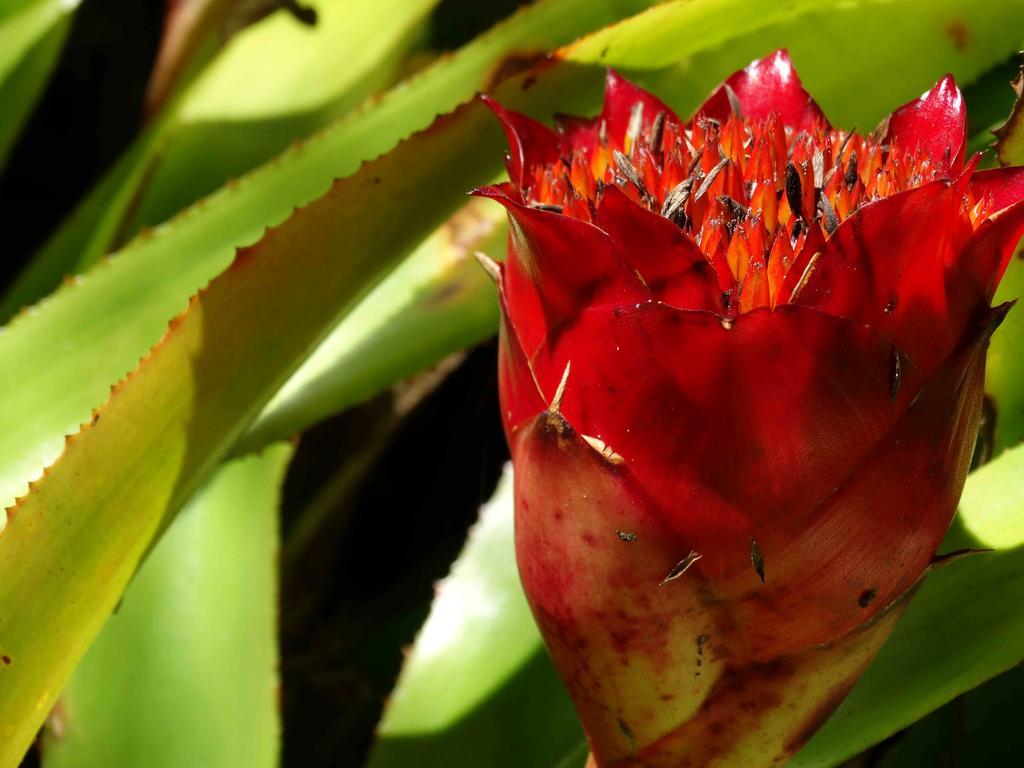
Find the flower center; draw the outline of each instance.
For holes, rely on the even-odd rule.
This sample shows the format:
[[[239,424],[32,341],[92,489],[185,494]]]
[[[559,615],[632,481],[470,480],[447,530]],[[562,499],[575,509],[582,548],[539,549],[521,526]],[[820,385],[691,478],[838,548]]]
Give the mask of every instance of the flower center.
[[[828,236],[864,203],[931,182],[941,174],[926,153],[883,144],[871,137],[831,129],[823,120],[800,132],[785,127],[776,113],[764,120],[751,120],[734,113],[722,123],[700,114],[684,125],[662,112],[645,120],[642,103],[636,103],[624,137],[611,137],[602,121],[574,139],[572,153],[554,162],[529,169],[525,200],[592,223],[604,189],[613,183],[636,203],[671,220],[691,237],[718,273],[730,275],[733,307],[742,313],[759,306],[774,306],[786,274],[806,247],[817,250]]]

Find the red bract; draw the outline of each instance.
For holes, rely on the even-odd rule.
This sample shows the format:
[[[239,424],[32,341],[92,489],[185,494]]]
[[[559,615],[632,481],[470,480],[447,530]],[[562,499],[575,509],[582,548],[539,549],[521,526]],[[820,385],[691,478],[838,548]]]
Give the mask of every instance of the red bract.
[[[897,606],[926,570],[953,515],[969,465],[979,421],[986,344],[1005,309],[988,306],[1024,226],[1024,169],[975,172],[977,159],[965,163],[965,108],[951,76],[893,114],[870,136],[833,128],[801,85],[785,52],[777,52],[729,78],[688,121],[615,73],[609,73],[603,112],[594,120],[563,118],[558,131],[492,104],[509,134],[509,182],[477,191],[507,207],[512,227],[507,261],[488,265],[498,280],[503,313],[499,380],[505,427],[516,469],[517,553],[524,587],[552,656],[577,705],[599,766],[761,765],[791,754],[824,721],[891,629]]]

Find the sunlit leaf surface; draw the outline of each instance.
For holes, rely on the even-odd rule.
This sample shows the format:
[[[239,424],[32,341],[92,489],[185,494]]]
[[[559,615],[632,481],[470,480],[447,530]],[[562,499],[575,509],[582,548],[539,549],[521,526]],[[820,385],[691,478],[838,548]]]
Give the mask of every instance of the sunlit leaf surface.
[[[143,565],[118,608],[77,669],[49,719],[43,755],[46,768],[140,766],[175,768],[187,765],[273,767],[279,753],[277,626],[277,512],[280,487],[292,448],[278,444],[262,454],[226,464],[186,508]]]
[[[56,62],[69,28],[73,14],[81,0],[7,0],[0,9],[0,106],[0,169],[4,165],[8,154]]]

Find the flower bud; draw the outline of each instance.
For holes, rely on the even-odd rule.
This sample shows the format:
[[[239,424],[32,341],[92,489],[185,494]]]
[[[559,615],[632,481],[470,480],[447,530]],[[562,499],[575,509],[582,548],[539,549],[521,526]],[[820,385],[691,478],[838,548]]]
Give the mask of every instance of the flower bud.
[[[733,74],[685,123],[656,98],[609,72],[603,113],[591,120],[564,117],[557,131],[492,103],[510,138],[509,182],[477,191],[507,207],[511,224],[508,257],[495,271],[502,305],[499,381],[504,423],[516,470],[516,546],[522,582],[548,649],[573,698],[599,766],[771,765],[787,759],[825,721],[884,642],[951,522],[966,477],[979,424],[987,342],[1007,307],[989,308],[994,291],[1024,228],[1024,169],[975,172],[977,159],[965,160],[966,115],[962,98],[951,76],[892,114],[872,136],[834,129],[800,83],[784,50]]]

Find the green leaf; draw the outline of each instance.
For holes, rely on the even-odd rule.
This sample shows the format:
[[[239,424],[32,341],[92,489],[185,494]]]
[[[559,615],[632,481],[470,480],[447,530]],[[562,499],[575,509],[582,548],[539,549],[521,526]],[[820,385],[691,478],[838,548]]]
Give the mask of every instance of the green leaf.
[[[435,114],[449,109],[484,86],[508,54],[541,51],[625,12],[612,2],[548,0],[529,7],[402,87],[390,91],[374,106],[354,115],[210,198],[163,227],[141,237],[84,276],[62,286],[53,296],[14,320],[0,336],[0,396],[9,415],[0,428],[0,505],[9,504],[61,451],[64,439],[107,397],[110,386],[124,376],[162,335],[168,321],[184,308],[190,296],[229,264],[236,246],[254,243],[266,227],[279,224],[296,208],[325,193],[334,178],[353,172],[363,160],[388,150],[406,133],[428,126]],[[444,343],[445,325],[420,327],[420,349],[455,350],[465,335]],[[77,223],[86,224],[104,208],[104,195],[97,195]],[[465,300],[469,310],[493,299],[493,290],[481,285],[479,297]],[[35,291],[53,276],[46,266],[29,280]],[[64,245],[73,246],[76,239],[87,236],[88,227],[72,226]],[[396,297],[408,297],[400,275],[393,286]],[[408,305],[396,304],[389,315],[402,318]]]
[[[471,766],[486,765],[496,768],[553,765],[552,756],[574,751],[582,736],[572,706],[540,645],[540,639],[517,576],[512,538],[512,474],[507,469],[491,501],[484,508],[449,576],[440,584],[431,611],[412,648],[378,730],[379,738],[367,768],[394,768],[417,765]]]
[[[9,0],[0,11],[0,104],[4,105],[0,113],[0,169],[4,166],[9,152],[43,88],[57,60],[79,0]]]
[[[383,153],[412,132],[425,128],[435,118],[501,78],[511,65],[521,65],[578,36],[649,5],[652,0],[539,0],[427,69],[248,176],[220,191],[157,231],[159,258],[211,259],[207,279],[226,265],[233,247],[255,241],[265,227],[281,222],[293,208],[307,203],[325,192],[332,180],[350,174],[363,161]],[[231,102],[237,119],[214,119],[210,94],[224,94],[227,83],[236,82],[263,59],[261,48],[246,44],[262,27],[252,27],[235,40],[245,55],[226,52],[226,64],[196,86],[201,98],[196,108],[182,108],[198,120],[177,128],[172,109],[164,110],[162,122],[145,134],[39,254],[0,305],[0,318],[8,317],[52,290],[63,276],[95,263],[122,231],[131,231],[133,225],[122,223],[127,210],[139,201],[136,192],[165,136],[174,134],[171,152],[186,164],[163,160],[139,214],[142,222],[156,222],[226,179],[244,171],[277,149],[321,126],[332,114],[330,103],[313,110],[283,113],[280,89],[276,100],[260,101],[258,84]],[[298,71],[286,62],[284,66],[298,83],[299,91],[323,89],[310,83],[336,80],[317,72]],[[330,70],[358,72],[347,60]],[[351,46],[331,49],[331,56],[349,55]],[[257,107],[276,110],[256,120]],[[344,81],[356,87],[362,82],[352,73]],[[386,26],[401,31],[392,17]],[[203,284],[200,280],[179,301]],[[138,240],[124,250],[131,252],[139,245]],[[308,34],[299,29],[292,38]]]
[[[318,24],[312,29],[279,12],[240,32],[188,87],[168,100],[134,143],[38,254],[0,304],[0,318],[7,318],[52,290],[65,274],[83,271],[144,224],[156,224],[284,149],[290,142],[316,131],[393,79],[398,62],[413,40],[415,31],[438,0],[315,0],[309,4],[318,11]],[[250,242],[269,221],[255,212],[250,221]],[[322,194],[332,177],[329,165],[314,176]],[[310,201],[316,194],[296,200],[282,200],[279,210]],[[190,49],[193,69],[206,59],[203,51]],[[205,7],[223,13],[226,4],[220,0]],[[357,156],[354,165],[373,154]]]
[[[303,25],[288,13],[279,12],[237,34],[209,66],[198,76],[181,101],[162,146],[149,165],[146,183],[122,227],[126,233],[161,223],[205,195],[283,151],[291,143],[312,134],[353,109],[375,93],[393,83],[402,74],[404,59],[438,0],[314,0],[307,5],[318,14],[315,26]]]
[[[335,185],[326,196],[299,211],[255,246],[240,253],[229,269],[210,283],[172,324],[162,340],[81,431],[68,441],[62,456],[10,511],[0,542],[0,624],[0,651],[13,661],[0,671],[0,763],[19,759],[68,676],[104,622],[155,536],[216,466],[260,410],[331,328],[401,257],[438,225],[470,188],[498,171],[503,140],[491,113],[479,102],[472,102]],[[530,91],[535,99],[545,95],[549,109],[567,93],[580,93],[581,74],[569,67],[548,71]]]
[[[475,200],[423,242],[342,321],[276,395],[233,451],[239,455],[276,440],[291,437],[330,413],[339,412],[443,359],[450,352],[477,344],[494,334],[498,320],[498,305],[493,283],[471,256],[479,250],[498,260],[504,256],[508,230],[504,210],[486,201]]]
[[[1024,442],[1024,356],[1021,352],[1021,342],[1024,337],[1024,306],[1017,305],[1008,314],[1001,328],[993,337],[989,350],[986,371],[986,391],[992,401],[994,413],[994,433],[993,448],[996,453]],[[1024,296],[1024,259],[1019,252],[1009,265],[995,298],[995,302],[1018,301]]]
[[[75,768],[143,765],[153,768],[199,765],[215,768],[239,765],[269,768],[276,765],[279,748],[276,597],[277,512],[280,487],[292,451],[289,445],[277,445],[258,455],[226,464],[183,512],[143,564],[120,605],[82,661],[50,716],[42,751],[45,768]]]
[[[1009,313],[1001,329],[993,338],[988,357],[986,391],[992,399],[994,424],[993,447],[996,452],[1024,441],[1024,356],[1020,351],[1020,341],[1024,336],[1024,317],[1018,306]],[[1024,101],[1021,97],[1021,89],[1024,85],[1024,70],[1020,70],[1013,91],[1005,89],[1017,96],[1009,117],[997,131],[996,154],[1003,165],[1024,165]],[[1008,267],[996,296],[996,302],[1018,300],[1024,296],[1024,258],[1019,251]]]
[[[954,701],[914,725],[885,755],[878,768],[905,768],[909,766],[955,766],[959,768],[980,768],[1015,765],[1024,750],[1024,735],[1019,726],[1019,714],[1024,703],[1024,667],[1017,667]]]
[[[969,83],[1017,50],[1021,42],[1020,22],[1024,19],[1024,2],[1017,0],[999,3],[973,4],[959,0],[906,0],[884,3],[861,2],[823,3],[818,0],[795,0],[786,3],[718,2],[671,2],[656,6],[630,23],[627,34],[613,27],[570,46],[567,56],[573,60],[596,61],[632,72],[658,72],[644,81],[675,104],[695,105],[737,66],[779,47],[787,47],[805,85],[835,124],[870,128],[896,106],[928,89],[948,70],[962,84]]]

